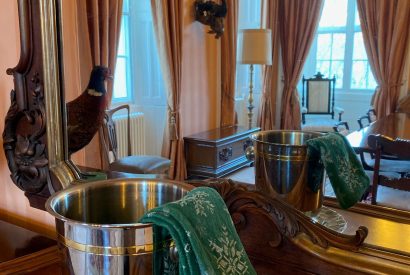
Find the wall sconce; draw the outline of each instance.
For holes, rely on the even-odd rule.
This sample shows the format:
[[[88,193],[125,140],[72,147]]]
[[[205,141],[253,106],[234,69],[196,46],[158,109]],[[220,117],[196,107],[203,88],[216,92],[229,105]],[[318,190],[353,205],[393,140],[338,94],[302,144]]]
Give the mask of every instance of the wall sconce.
[[[226,0],[222,0],[220,5],[214,2],[215,1],[196,0],[194,4],[195,10],[195,19],[205,25],[209,25],[211,29],[208,33],[215,33],[215,38],[219,38],[223,34],[224,30],[224,22],[223,20],[227,13],[227,9]]]
[[[240,41],[239,44],[239,58],[238,62],[242,64],[250,64],[250,68],[249,73],[250,79],[248,101],[248,113],[249,129],[252,125],[253,109],[254,108],[253,101],[253,64],[272,65],[272,48],[271,29],[245,29],[240,31],[239,36]]]

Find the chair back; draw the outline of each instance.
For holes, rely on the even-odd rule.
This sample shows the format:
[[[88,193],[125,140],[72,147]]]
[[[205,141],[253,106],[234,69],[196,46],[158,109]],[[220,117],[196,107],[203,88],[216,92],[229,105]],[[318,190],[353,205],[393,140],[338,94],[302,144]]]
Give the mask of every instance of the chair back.
[[[335,75],[332,79],[324,78],[322,74],[319,71],[314,77],[310,78],[306,78],[303,76],[302,82],[303,86],[302,95],[302,106],[306,108],[307,110],[306,114],[329,114],[334,120],[334,102],[335,84],[336,80]]]
[[[116,131],[116,127],[115,122],[113,118],[115,113],[126,108],[127,112],[127,146],[126,151],[128,156],[132,155],[131,154],[131,135],[130,108],[128,104],[124,104],[114,108],[106,110],[101,131],[100,130],[100,135],[102,143],[105,153],[106,160],[108,164],[114,161],[118,160],[119,156],[118,149],[118,143]]]
[[[396,139],[392,139],[388,137],[381,135],[369,135],[368,139],[368,143],[369,147],[375,151],[375,158],[374,171],[372,191],[372,204],[376,204],[377,194],[377,189],[379,185],[401,190],[410,191],[410,178],[406,176],[399,178],[391,178],[381,175],[380,174],[380,162],[383,156],[387,155],[393,159],[397,161],[410,161],[410,140]]]
[[[364,115],[360,117],[359,117],[357,121],[359,125],[359,129],[362,129],[370,125],[371,121],[370,116],[368,115]]]
[[[347,136],[350,132],[349,126],[347,122],[346,121],[342,121],[338,123],[333,127],[334,131],[339,133],[345,136]]]
[[[377,120],[377,116],[376,112],[374,108],[370,108],[367,113],[367,114],[369,118],[370,122],[373,122]]]

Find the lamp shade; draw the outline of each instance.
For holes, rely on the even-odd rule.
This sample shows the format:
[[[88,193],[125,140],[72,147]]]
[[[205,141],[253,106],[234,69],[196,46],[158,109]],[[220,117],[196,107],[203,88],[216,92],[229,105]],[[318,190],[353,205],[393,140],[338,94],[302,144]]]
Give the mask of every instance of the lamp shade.
[[[240,30],[239,37],[239,58],[238,62],[242,64],[257,64],[272,65],[272,48],[271,29],[244,29]]]

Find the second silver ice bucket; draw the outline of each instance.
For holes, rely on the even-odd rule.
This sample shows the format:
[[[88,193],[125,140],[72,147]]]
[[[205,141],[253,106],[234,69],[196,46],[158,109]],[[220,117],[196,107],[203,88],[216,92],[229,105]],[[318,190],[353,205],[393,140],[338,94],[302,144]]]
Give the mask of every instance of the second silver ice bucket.
[[[152,225],[138,223],[139,219],[149,210],[159,205],[181,199],[192,187],[182,183],[163,180],[135,179],[119,179],[94,182],[79,185],[59,192],[50,197],[46,205],[47,211],[55,217],[58,237],[58,242],[68,269],[71,274],[152,274],[153,240]]]
[[[254,142],[255,174],[255,183],[257,189],[283,199],[301,211],[314,211],[320,208],[322,204],[324,175],[324,168],[317,156],[308,155],[306,141],[313,138],[319,137],[321,133],[314,132],[292,131],[272,130],[274,131],[263,131],[252,135],[251,138]]]

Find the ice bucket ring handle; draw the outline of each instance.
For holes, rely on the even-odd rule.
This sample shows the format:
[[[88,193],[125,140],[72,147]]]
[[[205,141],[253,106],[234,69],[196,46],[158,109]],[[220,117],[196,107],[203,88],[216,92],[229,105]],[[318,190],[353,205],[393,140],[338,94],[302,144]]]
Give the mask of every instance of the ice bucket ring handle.
[[[248,146],[245,151],[245,157],[250,161],[254,161],[255,157],[255,155],[254,146],[252,145],[250,146]]]

